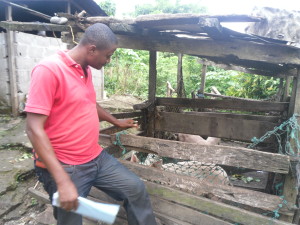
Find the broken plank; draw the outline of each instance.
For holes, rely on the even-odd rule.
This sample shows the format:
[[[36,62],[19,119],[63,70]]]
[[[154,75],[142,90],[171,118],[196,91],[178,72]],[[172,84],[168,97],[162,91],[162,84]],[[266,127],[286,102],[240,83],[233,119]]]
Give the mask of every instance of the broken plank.
[[[155,216],[158,211],[162,221],[162,222],[170,218],[169,222],[173,220],[178,221],[180,225],[183,224],[187,224],[196,225],[200,224],[211,225],[228,225],[232,223],[223,221],[219,219],[187,207],[172,203],[172,202],[159,198],[160,197],[150,195],[151,203]],[[104,193],[96,188],[92,188],[90,195],[91,197],[110,203],[121,204],[110,198]],[[124,213],[123,208],[118,215],[122,217]],[[150,182],[145,182],[147,188]]]
[[[178,189],[183,191],[189,193],[193,194],[197,196],[204,196],[226,202],[231,204],[235,206],[245,206],[247,209],[255,211],[272,212],[279,209],[279,214],[283,214],[288,215],[293,214],[294,210],[293,205],[288,203],[281,208],[278,208],[278,205],[283,203],[283,199],[278,196],[255,191],[242,188],[225,185],[216,185],[209,182],[202,182],[196,178],[177,174],[157,169],[158,168],[149,167],[134,163],[128,162],[129,161],[120,160],[120,162],[133,172],[145,180],[161,184],[168,187]],[[231,207],[231,206],[224,204],[224,207]],[[234,214],[235,212],[231,212]]]
[[[263,112],[278,111],[280,112],[287,111],[289,104],[288,102],[270,102],[255,100],[250,100],[244,99],[246,100],[228,99],[221,100],[215,99],[199,99],[177,98],[156,98],[156,104],[159,105],[170,106],[174,106],[186,108],[204,108],[223,109],[243,111],[256,112]]]
[[[147,186],[147,190],[150,195],[169,200],[179,204],[193,208],[217,217],[226,219],[237,223],[251,225],[286,225],[291,225],[291,223],[288,223],[277,220],[241,209],[221,203],[207,199],[199,197],[180,191],[176,190],[157,184],[150,182],[146,182]],[[207,224],[205,223],[195,223],[198,224]]]
[[[166,131],[170,132],[191,134],[205,136],[224,138],[233,140],[237,140],[249,142],[255,137],[259,138],[263,136],[268,132],[273,130],[278,124],[266,121],[249,120],[245,119],[233,118],[229,118],[218,116],[209,116],[193,114],[181,113],[164,112],[160,112],[158,117],[155,121],[155,131]],[[274,136],[271,136],[263,141],[267,143],[274,142]],[[178,121],[180,121],[180,126],[178,126]]]
[[[239,147],[233,147],[217,145],[202,145],[194,143],[190,143],[166,140],[154,138],[137,136],[134,135],[120,134],[120,140],[123,146],[130,146],[154,152],[160,156],[173,158],[176,159],[190,160],[215,164],[232,166],[257,170],[287,174],[289,170],[289,157],[285,155],[270,153]],[[112,136],[113,142],[114,142],[116,136]]]

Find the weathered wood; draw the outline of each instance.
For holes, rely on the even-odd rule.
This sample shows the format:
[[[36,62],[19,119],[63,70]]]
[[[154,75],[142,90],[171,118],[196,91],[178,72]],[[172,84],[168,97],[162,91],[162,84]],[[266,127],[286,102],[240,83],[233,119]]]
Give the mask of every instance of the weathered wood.
[[[185,192],[193,194],[197,196],[204,196],[213,199],[217,199],[224,202],[229,203],[235,206],[245,206],[248,210],[252,210],[256,211],[261,210],[265,212],[272,212],[278,209],[280,214],[291,215],[295,209],[292,204],[288,203],[281,208],[277,206],[283,203],[283,199],[278,196],[267,194],[260,192],[255,191],[242,188],[229,186],[225,185],[217,185],[207,182],[202,182],[198,179],[193,177],[176,174],[151,167],[144,166],[139,164],[128,162],[129,161],[120,160],[126,167],[139,176],[143,179],[156,183],[159,183],[165,186],[172,188],[179,189]]]
[[[251,142],[251,139],[254,137],[260,138],[267,132],[273,130],[277,124],[263,121],[249,120],[233,118],[217,117],[201,115],[193,114],[179,113],[163,112],[159,112],[159,117],[155,121],[155,130],[160,131],[165,131],[179,133],[183,133],[222,138]],[[269,143],[274,141],[274,137],[270,137],[263,142]],[[180,121],[180,126],[178,126],[178,121]]]
[[[50,200],[48,195],[42,192],[31,187],[28,190],[29,195],[38,200],[46,204],[51,204]]]
[[[151,103],[152,102],[155,100],[156,92],[156,86],[157,72],[156,65],[157,55],[156,51],[150,51],[149,54],[149,78],[148,95],[148,99]]]
[[[217,216],[240,224],[255,225],[268,225],[272,224],[285,225],[292,225],[289,223],[287,223],[254,213],[241,209],[223,204],[218,202],[188,194],[184,192],[172,189],[155,183],[147,182],[147,189],[149,193],[153,196],[155,196],[172,201],[176,203],[196,209],[214,216]],[[197,224],[208,224],[206,223],[194,223]]]
[[[148,100],[142,103],[133,105],[134,110],[141,110],[149,108],[150,106],[154,104],[154,102],[148,101]]]
[[[260,115],[242,114],[227,113],[221,112],[196,112],[190,111],[192,112],[185,112],[185,114],[189,114],[208,117],[213,117],[230,118],[235,119],[252,120],[269,122],[277,124],[280,121],[281,117],[279,116],[268,116]]]
[[[211,225],[227,225],[232,224],[213,217],[189,208],[167,201],[156,196],[150,196],[151,203],[155,216],[159,211],[159,216],[163,223],[166,219],[170,222],[174,221],[178,221],[180,225],[185,224],[191,224],[196,225],[200,224]],[[116,204],[120,204],[120,202],[117,202],[109,197],[101,191],[95,188],[92,188],[90,194],[94,198],[99,199],[103,202],[111,203]],[[121,208],[118,216],[124,217],[124,210]],[[145,182],[146,186],[152,187],[151,182]]]
[[[285,176],[285,180],[283,188],[283,195],[286,200],[292,203],[296,204],[298,193],[298,187],[297,178],[293,175],[291,170],[289,174]],[[291,116],[294,114],[300,114],[300,81],[299,74],[300,76],[300,71],[298,68],[298,76],[294,77],[293,84],[292,95],[290,101],[290,105],[288,114]],[[285,216],[281,218],[281,219],[288,222],[292,222],[294,216]],[[292,147],[297,148],[296,145],[295,140],[291,139],[290,141]],[[298,116],[297,119],[298,124],[300,123],[300,119]]]
[[[10,96],[11,110],[13,117],[17,117],[19,113],[18,111],[19,105],[18,94],[17,81],[17,77],[15,67],[16,63],[15,60],[15,44],[14,35],[15,37],[14,31],[8,30],[7,29],[6,35],[7,45],[8,65],[9,80],[10,92]],[[12,10],[11,6],[7,6],[6,9],[6,19],[9,21],[13,20],[12,19]]]
[[[2,27],[8,30],[15,31],[56,31],[61,32],[65,31],[70,32],[70,27],[66,25],[61,25],[46,23],[26,22],[18,22],[12,21],[14,22],[6,21],[1,21],[0,23],[0,27]],[[79,29],[75,27],[72,27],[73,31],[75,32],[79,31]]]
[[[275,71],[285,71],[295,67],[295,65],[300,65],[300,50],[296,48],[272,44],[259,44],[257,43],[238,40],[228,42],[205,39],[196,39],[169,37],[158,37],[142,36],[144,37],[131,36],[117,35],[120,47],[125,48],[156,51],[179,53],[194,55],[210,59],[214,58],[220,60],[218,61],[230,62],[234,64],[247,65],[248,68],[253,68]]]
[[[128,112],[114,113],[110,114],[112,115],[116,118],[119,119],[129,118],[140,117],[143,115],[142,112],[138,111],[136,112]]]
[[[205,64],[202,65],[201,76],[201,83],[198,91],[198,95],[202,96],[203,97],[205,87],[206,77],[207,65]]]
[[[289,103],[285,102],[270,102],[254,100],[240,100],[226,99],[222,100],[214,99],[199,99],[177,98],[161,98],[157,97],[156,100],[158,105],[171,106],[175,106],[187,108],[204,108],[223,109],[243,111],[258,112],[264,112],[277,111],[282,112],[287,110]]]
[[[221,68],[227,70],[231,70],[238,71],[246,73],[262,75],[268,76],[281,77],[286,77],[286,73],[282,73],[278,71],[279,72],[273,71],[275,72],[270,72],[263,70],[258,70],[253,68],[249,68],[249,69],[236,65],[229,64],[215,63],[215,62],[202,59],[198,59],[198,62],[202,64],[203,64],[204,61],[208,66],[212,66]],[[291,70],[287,72],[290,76],[297,76],[297,70],[295,69],[291,69]]]
[[[100,133],[103,134],[109,134],[107,135],[113,134],[127,129],[129,128],[122,128],[115,126],[111,126],[100,130]]]
[[[177,97],[180,98],[185,97],[185,91],[183,78],[182,67],[182,63],[183,55],[179,53],[178,56],[177,73]]]
[[[158,211],[162,214],[190,224],[199,225],[197,224],[214,225],[227,225],[232,224],[213,217],[205,214],[183,206],[170,202],[171,200],[167,201],[163,199],[156,197],[162,197],[158,195],[157,196],[151,196],[151,201],[154,212]],[[146,184],[147,186],[147,190],[151,189],[151,185],[148,181]],[[155,192],[154,190],[152,193]]]
[[[200,18],[216,18],[221,22],[258,22],[262,20],[262,18],[261,17],[257,17],[246,15],[208,15],[194,14],[182,13],[180,14],[167,14],[145,15],[141,15],[136,18],[135,23],[137,24],[141,24],[144,26],[149,25],[147,26],[152,26],[156,24],[170,25],[173,24],[187,24],[191,23],[198,24]]]
[[[131,135],[123,134],[125,135],[120,135],[120,140],[122,145],[149,150],[156,153],[160,156],[173,158],[176,159],[190,160],[216,164],[232,166],[257,170],[287,174],[289,170],[289,157],[284,155],[262,152],[245,148],[231,147],[227,146],[215,145],[210,146],[193,143],[180,142],[176,141],[165,140],[154,138]],[[113,142],[116,136],[112,136]]]
[[[2,0],[0,1],[8,5],[13,7],[18,8],[25,11],[26,12],[31,14],[42,18],[48,20],[50,20],[51,16],[47,15],[37,11],[30,9],[27,7],[22,6],[11,2],[4,0]]]

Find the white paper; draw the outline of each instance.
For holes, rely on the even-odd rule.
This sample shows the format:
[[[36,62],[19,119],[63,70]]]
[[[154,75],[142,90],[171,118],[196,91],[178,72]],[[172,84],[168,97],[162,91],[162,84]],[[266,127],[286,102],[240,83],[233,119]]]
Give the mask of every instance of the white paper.
[[[82,197],[78,197],[78,199],[79,205],[76,211],[72,211],[72,212],[94,219],[102,221],[109,224],[113,224],[115,220],[120,207],[119,205],[113,204],[98,203]],[[57,192],[53,194],[52,206],[53,205],[59,207],[60,207],[59,197],[58,192]]]

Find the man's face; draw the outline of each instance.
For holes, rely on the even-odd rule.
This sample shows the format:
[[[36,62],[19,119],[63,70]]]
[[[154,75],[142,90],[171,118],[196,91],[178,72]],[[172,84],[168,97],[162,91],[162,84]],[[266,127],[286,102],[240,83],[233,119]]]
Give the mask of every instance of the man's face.
[[[113,54],[117,47],[117,46],[114,45],[107,49],[103,50],[94,49],[90,57],[89,56],[89,60],[88,64],[92,67],[99,70],[104,66],[109,63]]]

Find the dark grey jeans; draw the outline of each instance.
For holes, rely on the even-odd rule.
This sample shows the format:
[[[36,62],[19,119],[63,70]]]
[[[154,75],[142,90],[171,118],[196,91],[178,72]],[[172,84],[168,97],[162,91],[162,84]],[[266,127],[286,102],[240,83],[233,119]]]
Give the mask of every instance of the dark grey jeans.
[[[69,165],[63,164],[65,170],[70,176],[77,188],[78,194],[83,197],[87,196],[92,186],[96,187],[115,199],[120,201],[124,201],[124,207],[127,213],[128,225],[156,225],[155,217],[153,213],[150,201],[143,182],[139,178],[120,163],[114,157],[110,155],[104,150],[99,156],[93,160],[87,163],[79,165]],[[54,207],[54,215],[57,220],[57,225],[82,225],[82,218],[80,215]],[[44,188],[48,192],[51,202],[53,193],[57,190],[55,183],[48,171],[42,168],[36,167],[36,172],[40,181],[44,184]]]

